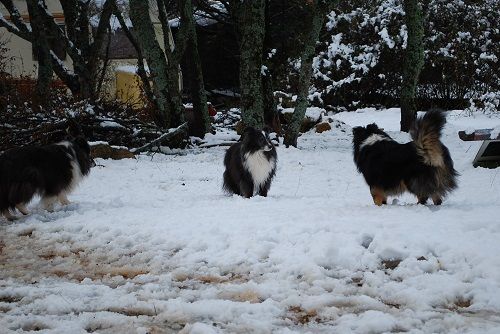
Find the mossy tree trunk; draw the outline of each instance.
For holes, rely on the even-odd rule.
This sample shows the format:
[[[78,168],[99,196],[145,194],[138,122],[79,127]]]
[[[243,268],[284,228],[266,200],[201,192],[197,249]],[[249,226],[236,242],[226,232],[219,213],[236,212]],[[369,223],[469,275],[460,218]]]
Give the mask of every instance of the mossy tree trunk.
[[[422,10],[417,0],[404,0],[405,18],[408,33],[407,46],[403,63],[401,97],[400,95],[401,115],[401,131],[409,132],[409,131],[415,120],[417,111],[416,100],[416,93],[419,76],[424,64],[424,49],[423,40],[424,34]]]
[[[157,0],[157,4],[160,22],[161,23],[165,49],[165,54],[167,61],[166,75],[168,90],[168,97],[171,114],[171,119],[172,125],[178,126],[184,122],[184,108],[182,103],[181,84],[180,59],[184,53],[185,47],[185,42],[187,38],[187,33],[185,27],[180,27],[176,42],[174,42],[167,14],[168,0]]]
[[[265,0],[244,0],[239,4],[234,3],[239,23],[240,39],[240,68],[241,108],[242,121],[245,126],[251,126],[261,128],[264,124],[264,116],[263,93],[261,73],[262,69],[262,62],[263,46],[265,30]]]
[[[172,121],[171,116],[171,110],[168,95],[169,81],[167,77],[167,61],[164,53],[156,39],[156,36],[152,21],[149,14],[149,5],[148,1],[138,0],[130,0],[130,17],[133,24],[136,38],[140,47],[143,51],[144,55],[149,67],[155,100],[155,103],[158,108],[158,114],[156,118],[156,123],[160,126],[167,128],[175,126]]]
[[[265,73],[262,77],[263,100],[264,116],[264,122],[265,126],[271,129],[276,133],[281,136],[281,124],[277,107],[277,101],[274,95],[274,63],[272,60],[273,55],[269,56],[269,52],[272,44],[272,39],[270,25],[272,20],[270,8],[270,0],[266,0],[265,7],[265,30],[263,54],[263,61],[268,70]]]
[[[208,113],[207,98],[205,89],[201,63],[198,50],[196,27],[194,20],[192,2],[191,0],[180,0],[179,6],[181,14],[181,25],[186,25],[187,34],[186,55],[186,60],[188,68],[190,69],[189,82],[193,107],[194,121],[189,130],[192,135],[202,138],[210,131],[210,122]]]
[[[327,13],[339,2],[332,0],[312,0],[307,3],[310,8],[310,16],[305,24],[304,33],[303,48],[300,59],[300,67],[298,85],[298,93],[295,107],[290,124],[289,124],[284,137],[284,143],[286,147],[292,146],[297,147],[297,141],[301,124],[304,119],[307,107],[309,103],[308,98],[312,72],[312,65],[315,52],[316,46],[321,30],[324,25]]]
[[[33,39],[32,47],[38,62],[38,74],[36,86],[36,99],[39,104],[45,104],[47,98],[48,99],[50,85],[53,73],[49,42],[43,19],[40,12],[40,8],[38,6],[38,0],[27,0],[27,7],[30,19],[30,22]]]
[[[157,101],[154,96],[154,95],[149,78],[147,74],[142,50],[136,38],[132,33],[125,21],[122,14],[119,9],[115,4],[113,9],[113,13],[118,20],[120,25],[126,36],[131,43],[137,53],[137,66],[138,68],[137,73],[141,80],[143,90],[145,95],[150,102],[158,109]]]

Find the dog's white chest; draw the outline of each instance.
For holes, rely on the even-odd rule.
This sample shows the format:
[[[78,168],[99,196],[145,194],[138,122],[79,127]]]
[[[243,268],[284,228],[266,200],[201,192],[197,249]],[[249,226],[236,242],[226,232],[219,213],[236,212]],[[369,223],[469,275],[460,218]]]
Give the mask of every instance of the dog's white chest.
[[[258,191],[258,190],[268,179],[270,175],[275,167],[276,162],[274,158],[268,159],[265,155],[263,151],[258,151],[254,153],[246,153],[244,157],[244,166],[248,171],[251,175],[254,183],[254,192]]]

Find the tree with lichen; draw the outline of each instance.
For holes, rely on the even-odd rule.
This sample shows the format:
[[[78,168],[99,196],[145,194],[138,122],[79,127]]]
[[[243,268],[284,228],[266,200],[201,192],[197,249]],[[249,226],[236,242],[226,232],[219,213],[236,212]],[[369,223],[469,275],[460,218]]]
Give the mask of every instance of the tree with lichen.
[[[323,28],[326,16],[339,1],[329,0],[309,0],[306,5],[309,7],[309,16],[305,18],[304,29],[302,37],[302,50],[300,58],[300,66],[298,82],[298,91],[296,105],[292,117],[285,134],[284,143],[287,147],[292,146],[297,147],[297,141],[301,124],[305,116],[306,110],[309,103],[308,98],[312,72],[312,67],[313,59],[315,55],[316,45],[319,39],[321,30]]]
[[[265,0],[244,0],[240,1],[230,2],[230,9],[233,19],[238,26],[237,31],[238,31],[240,48],[240,73],[239,73],[241,97],[241,113],[242,121],[245,126],[250,126],[261,128],[264,124],[264,102],[263,104],[262,66],[263,46],[265,34]]]
[[[190,71],[189,81],[194,118],[190,127],[190,134],[203,138],[206,133],[210,132],[210,119],[208,113],[207,98],[205,88],[201,62],[198,50],[198,45],[195,21],[193,15],[192,0],[181,0],[179,6],[181,24],[185,25],[187,34],[185,57],[187,65]]]
[[[409,132],[409,131],[415,120],[417,111],[416,98],[416,91],[420,73],[424,65],[424,49],[423,40],[424,36],[423,17],[422,10],[417,0],[404,0],[405,18],[408,34],[407,45],[403,62],[402,79],[402,83],[400,99],[401,111],[401,131]]]
[[[173,40],[168,15],[166,0],[156,0],[156,9],[163,36],[164,49],[160,48],[160,43],[157,39],[150,13],[150,5],[148,1],[130,0],[130,17],[133,24],[135,36],[129,37],[148,63],[152,85],[152,95],[153,101],[158,110],[159,123],[166,128],[178,126],[183,123],[185,118],[181,92],[180,62],[184,57],[191,70],[190,83],[193,105],[194,119],[190,124],[189,133],[202,138],[210,129],[206,94],[203,82],[203,76],[198,51],[192,0],[179,0],[177,4],[179,15],[180,26],[175,39]],[[143,77],[143,82],[148,88],[149,84]]]

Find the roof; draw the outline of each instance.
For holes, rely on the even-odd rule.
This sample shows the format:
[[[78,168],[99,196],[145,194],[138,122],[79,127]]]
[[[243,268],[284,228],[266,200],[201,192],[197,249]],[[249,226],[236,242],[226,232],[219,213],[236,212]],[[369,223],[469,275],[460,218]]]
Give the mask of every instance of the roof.
[[[111,37],[111,41],[109,49],[109,59],[137,59],[137,53],[135,49],[131,43],[122,29],[118,29],[112,33]],[[104,48],[102,52],[105,54],[107,46],[105,42]]]

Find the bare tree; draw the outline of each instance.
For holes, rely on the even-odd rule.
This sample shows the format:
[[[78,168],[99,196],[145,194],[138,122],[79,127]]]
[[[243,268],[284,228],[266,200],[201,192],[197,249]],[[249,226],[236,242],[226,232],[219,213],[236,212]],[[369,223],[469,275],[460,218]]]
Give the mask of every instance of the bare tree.
[[[54,18],[48,10],[44,0],[28,0],[30,16],[33,21],[29,24],[23,20],[22,16],[12,0],[0,0],[0,2],[10,14],[10,22],[4,18],[0,17],[0,26],[5,28],[12,33],[35,45],[35,50],[39,50],[45,44],[39,35],[45,33],[64,45],[65,50],[73,62],[73,70],[68,69],[49,43],[49,52],[52,69],[74,94],[86,99],[94,100],[97,96],[96,89],[102,47],[106,39],[106,35],[109,31],[109,22],[116,5],[115,0],[107,0],[103,3],[101,15],[95,32],[91,31],[89,8],[90,1],[69,0],[61,1],[65,19],[66,30],[57,24]],[[48,66],[43,62],[47,59],[41,58],[43,70],[48,72]]]

